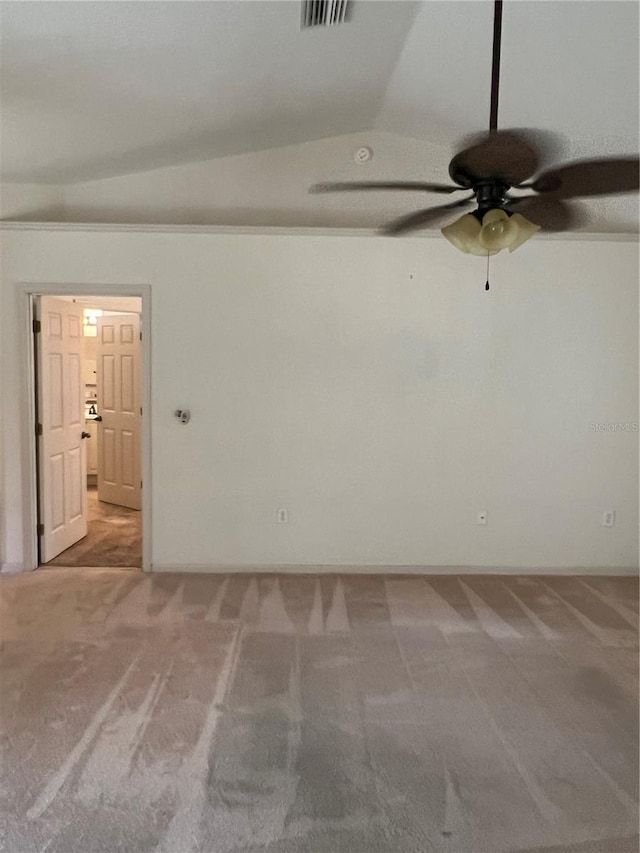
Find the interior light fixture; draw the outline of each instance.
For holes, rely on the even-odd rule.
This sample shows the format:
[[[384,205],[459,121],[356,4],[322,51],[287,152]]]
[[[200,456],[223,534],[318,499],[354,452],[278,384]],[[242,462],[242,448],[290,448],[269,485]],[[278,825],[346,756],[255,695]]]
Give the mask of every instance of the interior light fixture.
[[[90,325],[95,326],[97,325],[97,318],[103,315],[103,311],[100,309],[83,309],[83,325],[88,326]]]
[[[103,311],[100,309],[89,309],[85,308],[83,311],[83,333],[84,337],[97,337],[97,318],[103,315]]]
[[[454,222],[440,230],[444,237],[462,252],[475,255],[488,256],[496,254],[504,248],[512,252],[533,236],[541,228],[517,213],[513,214],[500,208],[485,210],[478,209],[472,213],[464,215]]]

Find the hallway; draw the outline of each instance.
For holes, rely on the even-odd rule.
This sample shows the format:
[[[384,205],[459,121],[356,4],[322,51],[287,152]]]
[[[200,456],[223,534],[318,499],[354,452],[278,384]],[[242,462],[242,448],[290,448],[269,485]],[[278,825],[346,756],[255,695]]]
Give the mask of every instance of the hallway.
[[[127,567],[142,567],[142,512],[124,507],[99,501],[96,487],[91,485],[88,489],[88,535],[47,563],[42,567],[106,567],[110,568]]]

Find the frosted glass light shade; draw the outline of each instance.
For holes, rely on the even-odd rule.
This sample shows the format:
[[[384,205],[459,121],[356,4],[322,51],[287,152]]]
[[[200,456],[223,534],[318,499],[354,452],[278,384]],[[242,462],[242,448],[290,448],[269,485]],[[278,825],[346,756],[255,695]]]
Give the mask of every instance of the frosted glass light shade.
[[[511,218],[511,222],[514,223],[517,229],[517,235],[515,239],[508,248],[510,253],[514,251],[536,233],[540,230],[541,226],[532,223],[520,214],[516,213]]]
[[[445,228],[441,229],[441,233],[457,248],[463,252],[481,256],[493,255],[507,247],[511,253],[541,229],[518,214],[509,215],[506,211],[498,208],[488,211],[482,218],[482,224],[473,214],[466,214]]]
[[[518,231],[517,224],[512,223],[511,220],[505,211],[499,209],[490,210],[483,218],[482,225],[478,240],[482,246],[490,250],[494,249],[498,251],[508,247],[514,242],[518,235]]]
[[[482,245],[478,240],[472,245],[470,245],[468,249],[468,253],[478,256],[486,257],[489,255],[493,255],[497,254],[501,250],[497,249],[488,249]]]
[[[454,246],[465,253],[469,253],[473,245],[477,243],[481,228],[480,222],[472,214],[465,214],[464,216],[442,229],[441,232]]]

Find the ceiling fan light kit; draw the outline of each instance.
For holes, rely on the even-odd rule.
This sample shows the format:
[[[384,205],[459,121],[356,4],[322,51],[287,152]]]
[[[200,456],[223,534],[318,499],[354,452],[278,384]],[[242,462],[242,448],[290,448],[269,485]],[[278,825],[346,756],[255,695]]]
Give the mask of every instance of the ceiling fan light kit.
[[[540,171],[541,161],[539,131],[498,130],[498,117],[503,0],[494,0],[493,41],[489,132],[476,137],[454,156],[449,165],[450,184],[414,181],[377,181],[316,184],[309,190],[315,193],[363,191],[416,191],[445,194],[467,191],[472,194],[459,200],[418,210],[388,223],[381,231],[387,235],[397,235],[434,225],[456,209],[475,205],[475,209],[440,230],[443,236],[461,252],[488,258],[504,249],[513,252],[540,230],[563,231],[580,226],[580,210],[570,203],[572,198],[637,192],[640,185],[639,155],[574,161]],[[512,189],[529,191],[529,195],[509,195]]]
[[[505,248],[512,252],[533,236],[541,228],[519,214],[512,214],[502,209],[496,208],[488,211],[482,215],[480,210],[467,214],[440,230],[444,237],[453,245],[464,253],[484,256],[496,254]]]
[[[520,214],[516,213],[511,216],[510,222],[516,225],[517,231],[515,239],[507,245],[510,253],[514,251],[541,229],[541,226],[534,224]]]

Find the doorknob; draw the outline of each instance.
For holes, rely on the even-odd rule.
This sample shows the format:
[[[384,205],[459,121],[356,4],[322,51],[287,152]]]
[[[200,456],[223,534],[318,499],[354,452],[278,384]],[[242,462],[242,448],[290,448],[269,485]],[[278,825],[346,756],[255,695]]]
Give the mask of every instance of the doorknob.
[[[81,434],[81,438],[84,439],[91,438],[91,434],[88,432],[83,431]]]

